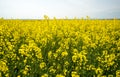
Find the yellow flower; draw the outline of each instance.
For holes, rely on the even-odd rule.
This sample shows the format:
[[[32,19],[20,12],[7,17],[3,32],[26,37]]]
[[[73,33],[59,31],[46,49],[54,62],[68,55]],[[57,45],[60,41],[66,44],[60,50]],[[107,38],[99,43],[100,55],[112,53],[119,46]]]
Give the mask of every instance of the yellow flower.
[[[28,61],[25,59],[24,62],[25,63]]]
[[[23,70],[23,74],[26,75],[27,73],[27,71],[25,70]]]
[[[44,74],[40,77],[48,77],[48,74]]]
[[[52,55],[52,51],[49,51],[48,54],[48,58],[51,59]]]
[[[68,55],[68,53],[69,52],[66,51],[62,52],[61,56],[62,54],[62,57],[64,57]]]
[[[119,77],[120,75],[120,70],[117,70],[116,73],[116,77]]]
[[[97,46],[95,45],[97,44],[93,43],[92,42],[91,47],[95,48]]]
[[[55,59],[57,58],[58,54],[56,53],[53,54],[53,55]]]
[[[66,77],[61,74],[57,74],[56,77]]]
[[[40,67],[41,69],[45,67],[46,65],[45,61],[44,63],[43,61],[41,64],[40,62]]]
[[[73,55],[72,57],[72,61],[75,62],[76,62],[78,58],[77,55]]]
[[[70,64],[69,63],[68,61],[65,61],[65,64],[66,66]]]
[[[76,73],[78,72],[72,71],[71,76],[74,77],[81,77]]]
[[[42,59],[42,53],[40,52],[36,52],[36,56],[38,59]]]
[[[54,73],[56,72],[56,68],[55,70],[53,66],[52,65],[49,69],[49,72]]]
[[[67,71],[67,69],[63,69],[64,75],[66,75]]]
[[[96,74],[102,74],[103,71],[99,66],[96,70]]]
[[[78,52],[77,48],[76,50],[75,48],[73,51],[73,54],[77,54]]]
[[[8,68],[5,62],[4,61],[0,61],[0,71],[6,72],[8,69]]]

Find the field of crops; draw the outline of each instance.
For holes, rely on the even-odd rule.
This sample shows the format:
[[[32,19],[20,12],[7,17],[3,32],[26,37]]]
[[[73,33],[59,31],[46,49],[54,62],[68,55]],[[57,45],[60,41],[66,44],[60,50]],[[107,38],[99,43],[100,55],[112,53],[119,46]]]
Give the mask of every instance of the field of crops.
[[[120,20],[115,19],[111,20],[95,20],[85,19],[77,20],[79,19],[65,20],[58,20],[56,19],[50,20],[47,18],[43,20],[8,20],[0,19],[0,77],[120,77]]]

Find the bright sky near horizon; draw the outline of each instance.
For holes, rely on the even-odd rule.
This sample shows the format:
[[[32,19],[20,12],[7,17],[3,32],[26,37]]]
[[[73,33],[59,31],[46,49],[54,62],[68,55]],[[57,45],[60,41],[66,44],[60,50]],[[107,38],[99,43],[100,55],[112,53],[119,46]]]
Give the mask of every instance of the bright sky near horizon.
[[[51,19],[52,18],[55,16],[57,18],[65,18],[66,15],[68,18],[72,18],[76,17],[79,18],[89,16],[92,18],[113,18],[115,17],[120,18],[120,0],[0,0],[0,17],[6,18],[10,19],[10,18],[27,19],[39,19],[43,18],[44,15],[48,15]]]

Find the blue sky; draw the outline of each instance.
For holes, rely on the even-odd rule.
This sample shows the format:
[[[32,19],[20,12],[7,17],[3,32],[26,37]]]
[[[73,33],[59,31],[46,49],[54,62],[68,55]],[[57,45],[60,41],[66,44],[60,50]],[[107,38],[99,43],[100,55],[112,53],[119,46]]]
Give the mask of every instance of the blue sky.
[[[0,0],[0,17],[9,18],[9,19],[11,18],[28,19],[39,19],[43,18],[44,15],[48,15],[51,19],[52,18],[55,16],[57,18],[65,18],[66,15],[68,18],[72,18],[76,17],[79,18],[89,16],[92,18],[113,18],[115,17],[120,18],[120,0]]]

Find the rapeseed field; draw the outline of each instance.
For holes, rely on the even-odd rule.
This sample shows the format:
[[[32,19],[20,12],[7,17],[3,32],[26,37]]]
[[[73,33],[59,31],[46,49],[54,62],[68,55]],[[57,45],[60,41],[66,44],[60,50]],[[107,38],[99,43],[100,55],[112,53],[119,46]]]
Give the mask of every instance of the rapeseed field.
[[[66,19],[61,19],[59,20],[55,18],[56,19],[51,20],[47,17],[46,16],[44,20],[10,20],[0,19],[0,77],[120,77],[120,20],[116,19],[110,20],[101,20],[95,19],[97,20],[85,19],[70,19],[72,20]]]

